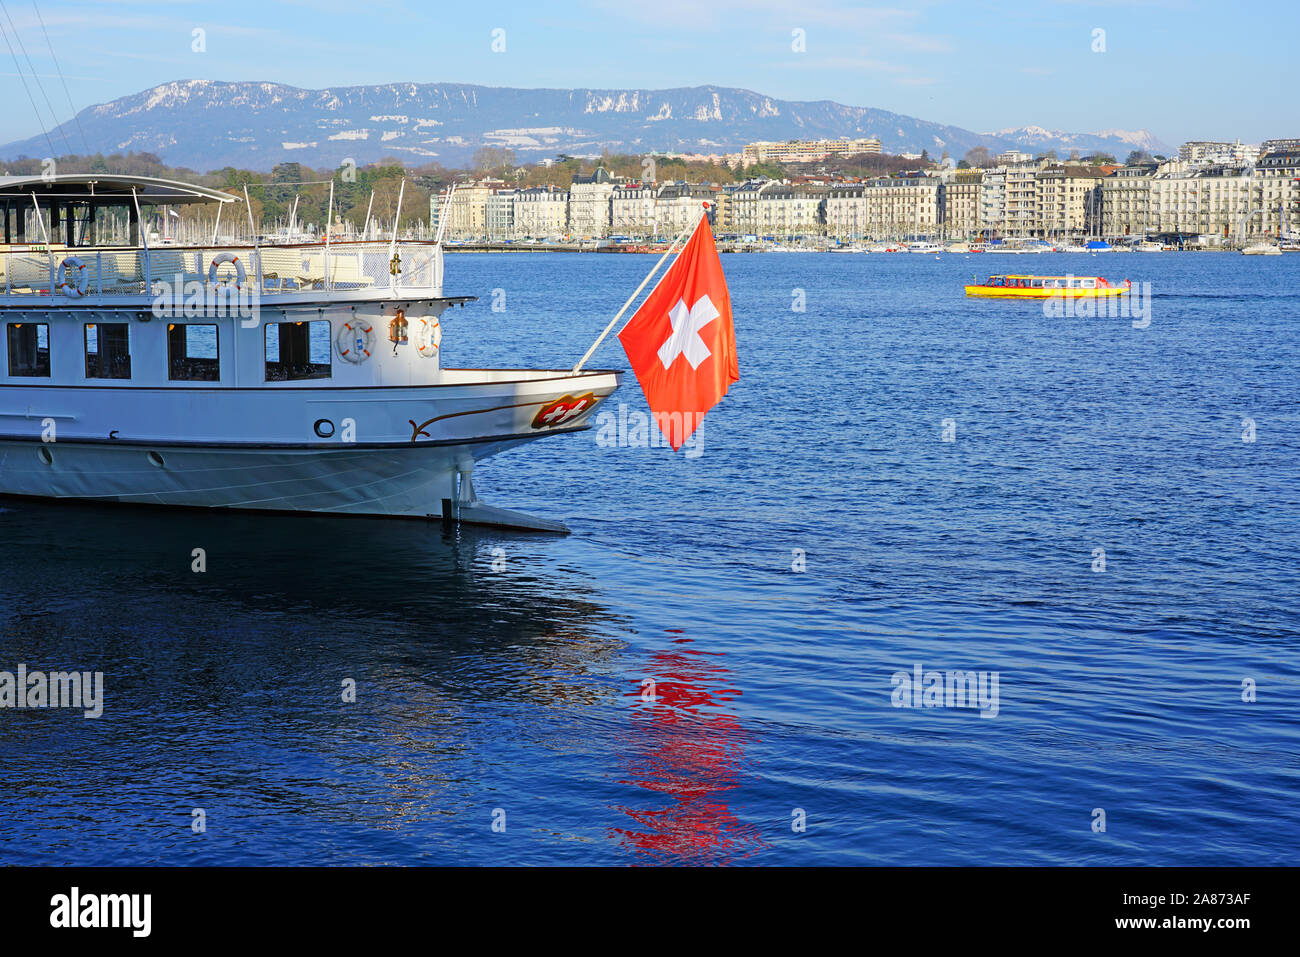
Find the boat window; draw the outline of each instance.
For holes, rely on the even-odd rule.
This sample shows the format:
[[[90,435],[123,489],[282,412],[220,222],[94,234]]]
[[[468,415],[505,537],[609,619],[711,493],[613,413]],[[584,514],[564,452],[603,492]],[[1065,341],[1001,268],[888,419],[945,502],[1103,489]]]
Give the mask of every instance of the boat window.
[[[125,323],[85,324],[86,378],[127,379],[131,378],[131,361],[129,349],[129,325]]]
[[[1041,279],[1035,279],[1031,281],[1032,288],[1042,288],[1044,285],[1044,281]]]
[[[34,377],[50,377],[49,325],[42,323],[14,323],[7,326],[8,366],[9,376]]]
[[[327,378],[331,377],[331,323],[327,320],[269,323],[265,326],[265,381],[277,381]]]
[[[1082,279],[1081,282],[1083,288],[1095,288],[1095,279]]]
[[[169,379],[181,381],[218,381],[220,377],[218,327],[214,324],[169,324],[167,333],[168,340]]]

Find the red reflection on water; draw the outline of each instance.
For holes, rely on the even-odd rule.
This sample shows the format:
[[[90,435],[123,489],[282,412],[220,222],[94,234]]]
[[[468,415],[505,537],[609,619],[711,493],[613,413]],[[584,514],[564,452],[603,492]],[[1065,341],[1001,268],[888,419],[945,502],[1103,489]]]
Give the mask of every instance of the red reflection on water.
[[[742,823],[726,804],[726,792],[736,788],[742,771],[743,747],[750,737],[726,706],[742,692],[729,685],[730,673],[721,663],[718,655],[687,647],[655,653],[645,674],[655,682],[655,701],[640,704],[641,713],[634,718],[634,736],[624,763],[631,777],[620,781],[661,795],[665,804],[651,808],[616,807],[638,824],[638,829],[614,828],[624,845],[661,862],[692,864],[720,864],[744,857],[765,846],[755,826]],[[643,696],[642,679],[636,679],[638,688],[628,696]],[[691,639],[679,638],[673,644],[689,644]]]

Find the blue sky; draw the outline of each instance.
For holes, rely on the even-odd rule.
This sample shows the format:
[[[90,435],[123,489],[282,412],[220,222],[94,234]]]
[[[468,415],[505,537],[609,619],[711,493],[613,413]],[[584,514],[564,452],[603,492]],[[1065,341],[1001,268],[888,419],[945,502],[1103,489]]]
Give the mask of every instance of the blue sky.
[[[390,0],[189,1],[185,0],[2,0],[0,19],[24,72],[29,58],[44,88],[30,91],[43,115],[67,119],[71,112],[40,25],[43,20],[77,110],[175,79],[270,80],[309,88],[395,81],[460,82],[529,87],[666,87],[714,84],[747,88],[785,99],[826,99],[889,110],[980,131],[1032,124],[1075,132],[1147,128],[1170,146],[1186,139],[1259,139],[1300,135],[1294,44],[1300,32],[1300,0],[1228,4],[1183,0],[1091,2],[900,2],[878,6],[823,0],[568,0],[562,3],[407,3]],[[40,132],[9,47],[0,42],[0,142]],[[206,30],[206,52],[191,51],[195,28]],[[493,29],[504,29],[505,52],[492,52]],[[804,51],[794,50],[796,29],[803,31]]]

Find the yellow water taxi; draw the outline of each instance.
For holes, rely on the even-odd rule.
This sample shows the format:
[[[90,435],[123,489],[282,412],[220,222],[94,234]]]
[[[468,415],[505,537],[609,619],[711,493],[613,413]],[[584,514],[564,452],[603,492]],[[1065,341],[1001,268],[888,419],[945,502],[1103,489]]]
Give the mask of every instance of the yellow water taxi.
[[[1131,287],[1130,279],[1115,285],[1101,277],[1018,275],[993,275],[983,284],[965,285],[966,296],[993,298],[1017,298],[1044,299],[1053,297],[1064,298],[1109,297],[1127,294]]]

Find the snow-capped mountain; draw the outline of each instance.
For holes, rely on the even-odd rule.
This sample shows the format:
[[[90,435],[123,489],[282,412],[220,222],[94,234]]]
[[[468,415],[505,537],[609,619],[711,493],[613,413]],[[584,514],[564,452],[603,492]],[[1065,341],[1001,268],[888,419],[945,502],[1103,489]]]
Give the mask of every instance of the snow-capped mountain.
[[[636,153],[668,150],[705,153],[736,152],[751,141],[878,136],[886,152],[928,152],[937,159],[946,151],[956,159],[978,144],[995,151],[1007,148],[1105,149],[1116,153],[1134,148],[1122,130],[1077,136],[1029,127],[987,135],[885,111],[824,101],[802,102],[780,100],[747,90],[710,86],[676,89],[516,89],[449,83],[401,83],[308,90],[275,83],[186,80],[169,83],[81,111],[78,129],[70,122],[50,133],[55,153],[82,152],[82,132],[93,151],[105,152],[152,151],[169,164],[205,171],[229,165],[263,170],[288,159],[318,168],[351,159],[360,164],[391,155],[413,165],[434,161],[450,167],[465,165],[481,146],[510,147],[521,161],[533,161],[558,154],[596,155],[604,151]],[[52,149],[42,136],[0,146],[0,158],[43,157]]]
[[[1024,126],[993,131],[985,135],[1019,144],[1024,151],[1054,149],[1059,153],[1077,149],[1082,154],[1106,150],[1121,159],[1131,150],[1142,150],[1152,153],[1168,153],[1168,148],[1146,129],[1131,131],[1119,129],[1108,129],[1090,133],[1074,134],[1058,130],[1049,130],[1039,126]]]

